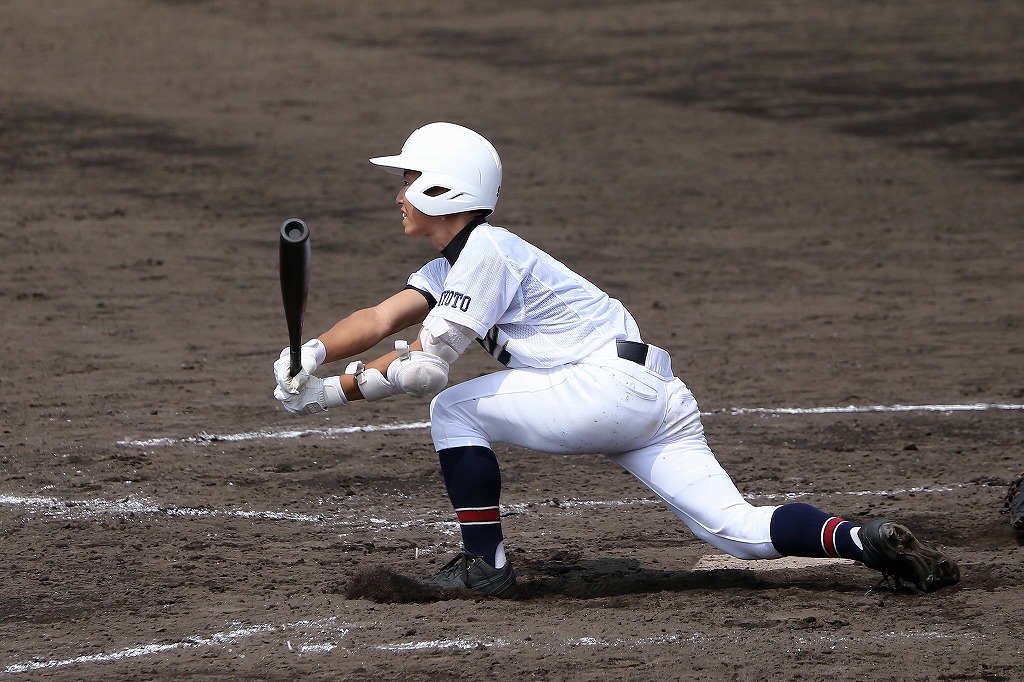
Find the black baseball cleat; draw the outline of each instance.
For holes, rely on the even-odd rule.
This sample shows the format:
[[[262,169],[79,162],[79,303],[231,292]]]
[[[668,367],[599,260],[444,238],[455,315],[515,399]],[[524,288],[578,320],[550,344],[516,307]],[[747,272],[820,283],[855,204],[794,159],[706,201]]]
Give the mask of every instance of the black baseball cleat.
[[[958,583],[960,579],[959,569],[955,561],[943,553],[916,539],[909,529],[889,519],[877,519],[869,522],[861,527],[858,533],[863,546],[863,562],[867,567],[883,572],[883,583],[891,576],[895,578],[897,589],[902,580],[913,584],[922,593],[931,592]]]
[[[421,584],[444,589],[469,590],[504,599],[514,599],[517,595],[517,583],[511,564],[507,563],[503,568],[497,569],[487,564],[482,558],[462,551],[432,577],[417,579]]]

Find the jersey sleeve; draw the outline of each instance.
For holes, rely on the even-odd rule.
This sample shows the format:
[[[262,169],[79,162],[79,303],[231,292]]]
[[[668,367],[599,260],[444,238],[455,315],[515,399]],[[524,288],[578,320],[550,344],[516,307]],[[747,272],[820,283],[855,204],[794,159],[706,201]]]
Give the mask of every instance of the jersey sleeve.
[[[503,318],[518,293],[525,274],[521,266],[511,260],[492,237],[479,228],[472,236],[446,277],[435,308],[431,310],[430,315],[439,316],[450,322],[467,327],[482,337]]]
[[[406,287],[420,292],[427,301],[431,309],[435,307],[444,287],[445,278],[450,268],[448,262],[443,258],[438,258],[429,262],[420,269],[409,276]]]

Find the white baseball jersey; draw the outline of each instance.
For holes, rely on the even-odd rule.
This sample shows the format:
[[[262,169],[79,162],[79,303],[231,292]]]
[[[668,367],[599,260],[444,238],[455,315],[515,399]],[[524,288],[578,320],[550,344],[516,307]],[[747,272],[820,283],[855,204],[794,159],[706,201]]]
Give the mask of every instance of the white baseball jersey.
[[[474,330],[486,350],[506,366],[513,368],[549,368],[580,361],[616,340],[641,341],[638,325],[621,303],[549,255],[505,229],[483,222],[463,230],[442,252],[444,256],[428,263],[409,278],[408,285],[433,299],[434,306],[429,314]]]

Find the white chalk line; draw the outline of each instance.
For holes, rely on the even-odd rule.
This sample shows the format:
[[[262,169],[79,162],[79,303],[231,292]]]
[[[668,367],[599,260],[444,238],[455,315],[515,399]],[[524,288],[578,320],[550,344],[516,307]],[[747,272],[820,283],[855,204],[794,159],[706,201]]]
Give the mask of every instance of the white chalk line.
[[[733,415],[765,414],[772,415],[803,415],[826,414],[924,412],[937,412],[946,413],[972,411],[1024,410],[1024,404],[975,403],[971,404],[957,404],[887,405],[831,407],[830,406],[807,408],[724,408],[708,412],[702,412],[702,415],[728,414]]]
[[[440,519],[443,514],[436,510],[415,510],[416,518],[406,521],[394,521],[375,515],[360,515],[355,518],[352,512],[314,513],[237,509],[217,509],[210,507],[185,507],[161,504],[145,497],[134,496],[113,500],[99,498],[67,500],[50,497],[0,494],[0,506],[17,507],[45,517],[66,520],[76,520],[101,517],[135,518],[148,515],[185,518],[231,518],[316,524],[348,530],[342,536],[360,533],[379,533],[414,527],[428,528],[453,537],[458,531],[458,523],[454,520],[429,520],[433,517]],[[323,499],[310,503],[317,505],[328,504]]]
[[[77,519],[104,516],[130,517],[140,515],[156,515],[200,518],[205,517],[229,517],[302,522],[320,522],[324,520],[323,515],[302,513],[243,510],[221,510],[210,508],[183,507],[159,505],[144,497],[132,496],[115,500],[97,498],[73,500],[63,500],[49,497],[0,494],[0,505],[23,507],[50,517],[69,519]]]
[[[433,509],[411,509],[407,512],[412,518],[404,521],[385,518],[379,514],[354,517],[352,512],[328,512],[316,514],[299,512],[239,509],[218,509],[210,507],[184,507],[158,503],[146,497],[132,496],[114,500],[99,498],[69,500],[33,495],[0,494],[0,506],[18,507],[45,517],[66,520],[105,517],[133,518],[148,515],[188,518],[231,518],[316,524],[348,530],[347,535],[362,532],[385,532],[416,527],[430,528],[452,536],[458,532],[458,521],[441,519],[451,514]],[[551,499],[501,504],[502,516],[535,513],[549,513],[549,509],[572,514],[577,510],[589,508],[638,506],[660,504],[656,498],[629,498],[617,500],[583,500],[574,498],[562,500]],[[827,492],[809,491],[778,493],[744,493],[743,498],[750,500],[792,500],[810,497],[869,496],[884,497],[911,494],[941,494],[967,487],[967,483],[952,485],[920,486],[882,490],[840,491]],[[317,500],[309,503],[316,506],[331,505],[330,500]]]
[[[242,442],[256,440],[292,439],[314,436],[330,438],[348,434],[428,429],[431,422],[407,422],[392,424],[318,428],[295,430],[263,430],[231,434],[213,434],[203,433],[183,438],[155,438],[136,440],[132,439],[120,440],[114,444],[128,447],[147,448],[185,444],[196,445],[208,445],[220,442]],[[797,415],[875,413],[926,412],[944,412],[1024,410],[1024,404],[974,403],[969,404],[889,405],[853,406],[832,406],[805,408],[724,408],[701,413],[702,416],[733,415]]]
[[[140,644],[108,652],[101,652],[62,659],[43,660],[39,657],[7,665],[3,672],[13,674],[87,664],[101,664],[154,655],[178,649],[193,649],[236,645],[244,639],[260,634],[281,633],[284,637],[292,630],[297,635],[314,629],[313,641],[299,641],[295,646],[289,638],[282,643],[288,652],[302,654],[326,654],[341,648],[345,654],[369,650],[396,653],[454,650],[501,649],[516,647],[557,651],[582,647],[643,649],[652,646],[697,645],[703,648],[710,644],[722,642],[722,638],[698,632],[687,635],[666,635],[642,638],[605,638],[585,636],[559,639],[551,642],[493,637],[466,637],[405,641],[374,645],[355,645],[344,647],[340,644],[351,631],[365,627],[351,623],[338,623],[336,616],[315,620],[305,620],[282,624],[261,624],[248,626],[232,623],[232,630],[190,637],[177,642]],[[902,632],[891,631],[867,636],[859,635],[855,638],[824,633],[815,637],[797,636],[794,643],[803,646],[818,644],[843,645],[850,641],[860,645],[865,641],[920,640],[984,640],[986,636],[968,632],[948,632],[940,630],[914,630]]]
[[[205,432],[185,438],[157,438],[141,440],[127,440],[115,441],[117,445],[136,447],[154,447],[183,444],[206,445],[221,442],[240,442],[256,440],[281,439],[293,439],[314,436],[329,438],[347,434],[426,429],[430,427],[430,422],[409,422],[392,424],[338,427],[316,428],[296,430],[263,430],[233,434],[209,434]]]
[[[744,494],[744,498],[750,500],[790,500],[811,497],[865,496],[890,496],[925,493],[943,493],[966,487],[962,482],[952,486],[943,485],[933,486],[919,486],[886,490],[843,491],[825,492],[754,493]]]
[[[131,646],[116,651],[83,655],[65,659],[33,660],[8,665],[3,672],[10,674],[15,674],[44,669],[50,669],[90,663],[105,663],[158,654],[177,649],[199,648],[230,645],[241,640],[261,633],[284,632],[292,630],[318,628],[322,633],[330,628],[331,636],[340,641],[348,634],[350,628],[342,626],[332,627],[337,618],[333,616],[316,621],[303,620],[281,625],[265,624],[242,627],[233,627],[233,629],[204,636],[195,636],[171,643],[154,643]],[[336,642],[332,642],[304,645],[299,648],[300,653],[315,653],[329,651],[337,646]],[[289,640],[287,644],[289,650],[293,650]],[[238,626],[239,622],[231,625]]]

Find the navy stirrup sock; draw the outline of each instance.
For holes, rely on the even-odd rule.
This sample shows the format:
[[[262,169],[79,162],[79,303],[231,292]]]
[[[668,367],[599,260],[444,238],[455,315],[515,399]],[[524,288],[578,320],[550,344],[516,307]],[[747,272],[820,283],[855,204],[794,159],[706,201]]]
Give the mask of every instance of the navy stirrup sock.
[[[779,553],[788,556],[845,558],[862,561],[864,551],[854,538],[859,525],[828,514],[811,505],[803,503],[794,503],[781,506],[773,513],[770,524],[770,537],[772,544]]]
[[[505,561],[499,503],[501,488],[500,470],[495,454],[488,447],[468,446],[443,449],[438,452],[443,477],[449,497],[458,517],[465,551],[480,556],[493,567],[501,568]]]

